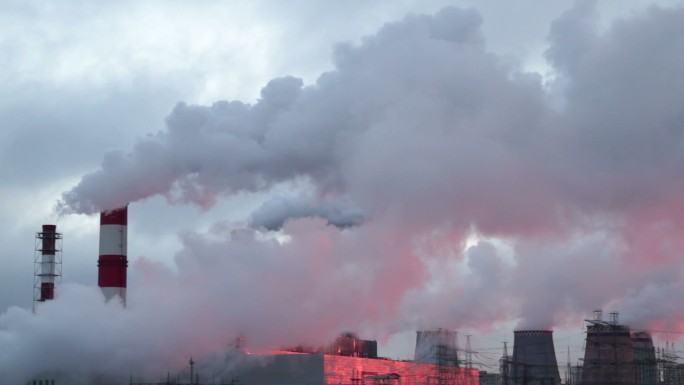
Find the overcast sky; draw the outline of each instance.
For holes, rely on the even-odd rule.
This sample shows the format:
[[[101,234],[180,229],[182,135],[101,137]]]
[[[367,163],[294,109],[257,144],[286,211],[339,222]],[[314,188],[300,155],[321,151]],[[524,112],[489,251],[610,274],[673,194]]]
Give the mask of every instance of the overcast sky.
[[[297,315],[321,319],[309,342],[317,343],[335,329],[352,328],[388,345],[385,354],[410,355],[409,343],[390,339],[393,334],[440,326],[473,332],[476,347],[497,348],[515,327],[557,327],[577,358],[581,353],[581,320],[598,307],[621,311],[624,319],[648,330],[684,331],[684,310],[676,306],[684,291],[682,274],[684,166],[684,10],[678,1],[336,1],[122,1],[97,4],[85,1],[0,1],[0,196],[1,244],[0,325],[11,330],[12,306],[31,309],[35,234],[43,223],[56,223],[64,236],[63,282],[96,287],[98,216],[87,214],[129,202],[129,290],[141,305],[156,298],[162,281],[167,295],[186,292],[178,304],[234,324],[223,333],[267,330],[269,322],[248,323],[257,317],[275,317],[288,327],[254,338],[256,344],[267,345],[267,337],[284,344],[296,336]],[[76,285],[62,306],[88,303],[91,293]],[[244,318],[211,311],[207,307],[227,307]],[[287,301],[297,296],[303,309]],[[228,283],[197,284],[203,280]]]

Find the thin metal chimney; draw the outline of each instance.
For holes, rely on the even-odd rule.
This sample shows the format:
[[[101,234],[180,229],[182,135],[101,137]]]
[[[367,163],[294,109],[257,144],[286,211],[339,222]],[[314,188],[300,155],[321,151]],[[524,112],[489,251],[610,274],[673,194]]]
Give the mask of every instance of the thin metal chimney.
[[[36,233],[36,243],[34,261],[34,302],[33,310],[35,311],[36,302],[42,302],[54,299],[55,291],[55,286],[61,277],[61,262],[62,234],[56,231],[56,225],[50,224],[44,224],[41,232]]]

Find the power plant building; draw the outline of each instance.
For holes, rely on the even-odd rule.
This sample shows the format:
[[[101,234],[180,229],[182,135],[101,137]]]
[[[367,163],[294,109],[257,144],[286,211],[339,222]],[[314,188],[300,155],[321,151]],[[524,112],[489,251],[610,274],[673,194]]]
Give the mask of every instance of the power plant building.
[[[303,384],[318,385],[353,384],[364,385],[432,385],[437,384],[438,380],[435,375],[438,371],[437,365],[408,361],[401,361],[379,358],[375,359],[318,353],[314,354],[297,353],[260,356],[248,356],[248,359],[253,361],[252,365],[246,363],[231,373],[231,378],[223,381],[234,380],[239,381],[239,385],[299,385]],[[457,368],[456,375],[453,384],[479,385],[479,371],[475,369]]]
[[[377,341],[365,340],[361,339],[350,333],[346,333],[338,337],[337,337],[331,348],[329,353],[336,355],[369,358],[377,358]]]
[[[499,373],[489,373],[485,371],[480,371],[479,374],[479,384],[482,385],[501,385],[502,381],[501,376]]]

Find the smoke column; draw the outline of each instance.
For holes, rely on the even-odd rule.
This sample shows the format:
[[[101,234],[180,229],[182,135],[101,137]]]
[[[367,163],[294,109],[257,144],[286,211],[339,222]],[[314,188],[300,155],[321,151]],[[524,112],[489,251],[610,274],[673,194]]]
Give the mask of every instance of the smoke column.
[[[364,239],[367,251],[352,250],[359,255],[371,255],[378,267],[387,266],[403,279],[403,287],[383,293],[393,309],[432,306],[409,317],[441,311],[445,320],[455,316],[468,324],[511,317],[522,319],[522,329],[544,329],[616,300],[636,304],[648,289],[670,297],[684,285],[672,265],[684,246],[683,170],[684,136],[680,124],[684,86],[664,79],[680,79],[684,74],[675,50],[684,41],[682,8],[650,8],[599,33],[594,2],[582,0],[552,23],[546,57],[556,76],[548,83],[487,51],[480,27],[483,19],[473,10],[445,9],[432,16],[414,15],[388,25],[359,44],[340,44],[334,51],[335,68],[309,86],[293,76],[270,80],[256,104],[222,100],[208,107],[179,103],[166,119],[167,129],[140,140],[130,151],[107,153],[100,169],[84,176],[78,185],[64,193],[60,207],[63,212],[95,213],[160,194],[175,204],[191,203],[207,209],[239,192],[268,192],[277,187],[303,182],[305,200],[273,201],[254,213],[251,219],[255,228],[276,229],[289,221],[320,217]],[[512,256],[499,251],[461,255],[462,242],[474,232],[483,239],[506,239]],[[472,316],[446,305],[457,291],[465,303],[487,296],[511,298],[496,306]],[[435,286],[434,281],[449,259],[461,260],[474,273],[459,282],[481,286],[475,291],[446,279]],[[501,283],[480,285],[479,273],[501,275]],[[550,94],[562,95],[562,108],[549,105]],[[331,252],[345,253],[348,246],[342,241]],[[556,291],[544,290],[550,280],[562,286]],[[423,325],[430,328],[450,325]]]

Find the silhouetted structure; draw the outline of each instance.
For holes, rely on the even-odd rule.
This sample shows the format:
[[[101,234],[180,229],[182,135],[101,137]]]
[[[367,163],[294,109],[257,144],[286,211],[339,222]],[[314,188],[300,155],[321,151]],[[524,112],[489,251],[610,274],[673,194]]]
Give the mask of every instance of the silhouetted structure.
[[[634,364],[636,379],[635,378],[637,385],[655,385],[658,383],[657,364],[655,349],[651,335],[646,332],[641,331],[632,333],[632,341],[634,353]]]
[[[346,356],[369,358],[377,358],[377,341],[373,340],[366,340],[360,339],[351,333],[345,333],[338,337],[337,337],[330,350],[331,354]]]
[[[595,319],[588,320],[586,344],[581,384],[586,385],[636,385],[636,379],[634,363],[634,349],[629,327],[619,324],[618,313],[611,313],[611,321],[602,321],[600,311],[595,311]]]
[[[509,384],[522,385],[560,385],[560,376],[557,363],[553,341],[553,332],[548,330],[522,330],[514,332],[514,343],[512,360],[510,362],[510,373]]]

